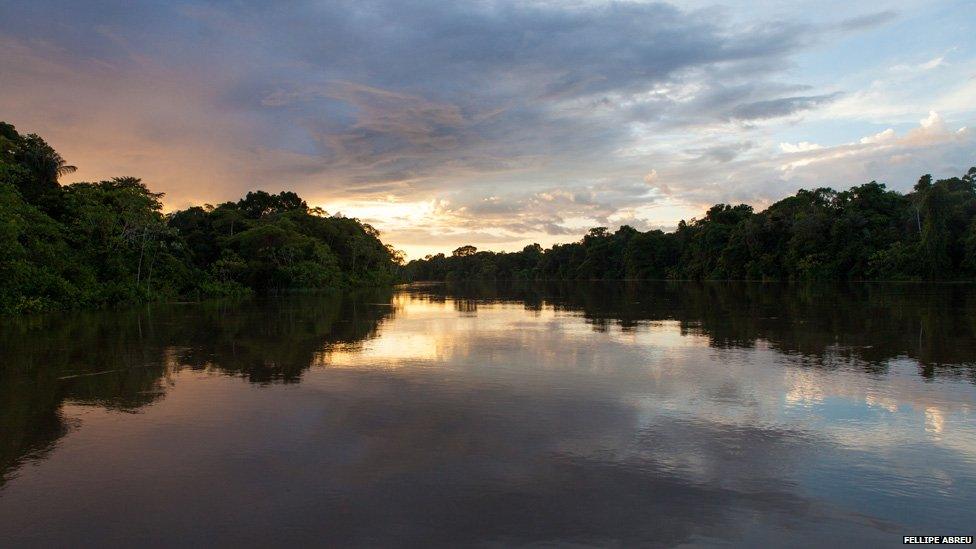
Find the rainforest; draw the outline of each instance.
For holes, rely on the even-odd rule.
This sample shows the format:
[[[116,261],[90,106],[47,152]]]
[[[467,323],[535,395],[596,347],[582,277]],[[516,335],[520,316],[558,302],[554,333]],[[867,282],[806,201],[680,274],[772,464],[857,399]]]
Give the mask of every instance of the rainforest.
[[[76,170],[39,135],[19,133],[14,126],[0,122],[0,313],[18,313],[154,301],[178,301],[299,290],[337,289],[418,281],[500,280],[722,279],[769,280],[970,280],[976,278],[976,167],[961,176],[938,180],[923,174],[910,193],[902,194],[874,181],[839,192],[827,187],[800,191],[757,212],[749,205],[714,204],[700,219],[680,222],[675,231],[593,228],[578,241],[544,248],[536,243],[514,253],[480,251],[471,245],[404,263],[404,254],[380,239],[380,233],[367,223],[311,207],[294,192],[251,191],[239,200],[163,213],[163,194],[152,191],[137,177],[116,177],[105,181],[59,184],[59,178]]]
[[[902,194],[873,181],[840,192],[827,187],[800,191],[757,213],[750,205],[715,204],[699,219],[680,222],[674,232],[655,230],[642,232],[625,225],[612,232],[606,227],[593,228],[579,241],[544,249],[536,243],[512,254],[486,252],[469,245],[456,248],[451,255],[437,254],[409,262],[404,269],[407,280],[500,280],[731,279],[777,281],[800,280],[959,280],[976,278],[976,168],[970,168],[965,175],[934,181],[930,175],[921,176],[911,192]]]
[[[58,178],[75,170],[44,140],[35,134],[22,135],[10,124],[0,123],[0,312],[15,313],[154,301],[193,300],[297,289],[319,289],[390,284],[397,278],[401,254],[380,240],[378,230],[356,219],[330,215],[311,207],[295,193],[254,191],[235,202],[198,206],[163,214],[162,193],[155,193],[136,177],[117,177],[110,180],[59,185]]]

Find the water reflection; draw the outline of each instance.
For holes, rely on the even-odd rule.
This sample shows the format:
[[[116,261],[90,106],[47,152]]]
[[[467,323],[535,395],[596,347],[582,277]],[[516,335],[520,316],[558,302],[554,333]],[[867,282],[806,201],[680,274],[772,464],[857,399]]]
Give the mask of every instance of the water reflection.
[[[867,371],[883,371],[888,361],[905,355],[919,361],[921,376],[960,375],[976,380],[976,287],[969,284],[876,283],[872,284],[768,284],[737,282],[629,282],[621,283],[594,283],[419,285],[409,289],[414,295],[434,301],[450,300],[468,312],[476,311],[478,303],[506,302],[523,304],[526,310],[539,311],[546,307],[580,313],[599,331],[614,325],[627,332],[651,321],[679,320],[681,332],[707,335],[710,345],[717,348],[751,348],[762,341],[781,353],[801,355],[822,366],[858,361]]]
[[[311,295],[237,304],[188,305],[11,322],[0,330],[5,361],[0,370],[4,486],[0,487],[0,538],[24,545],[62,543],[83,532],[93,543],[119,545],[136,543],[162,523],[155,544],[461,545],[559,543],[610,545],[738,544],[896,543],[905,532],[931,531],[964,534],[976,518],[976,434],[972,418],[976,329],[972,286],[880,285],[824,287],[741,284],[654,283],[605,285],[419,286],[347,296]]]
[[[41,457],[71,427],[61,412],[62,402],[100,406],[114,410],[133,412],[163,396],[174,371],[183,368],[202,370],[211,369],[243,377],[254,383],[297,382],[325,344],[351,344],[375,336],[379,323],[393,312],[389,306],[392,289],[347,294],[333,294],[238,302],[221,302],[192,305],[172,305],[114,311],[4,319],[0,333],[0,347],[3,351],[0,376],[0,487],[10,472],[25,458]]]

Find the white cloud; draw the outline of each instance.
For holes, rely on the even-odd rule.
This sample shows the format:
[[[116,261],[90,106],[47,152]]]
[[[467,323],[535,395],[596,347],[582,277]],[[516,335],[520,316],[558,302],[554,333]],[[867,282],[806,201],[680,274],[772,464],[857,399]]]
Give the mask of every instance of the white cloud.
[[[822,149],[823,146],[815,143],[805,142],[805,141],[794,144],[788,143],[780,143],[779,146],[780,150],[785,153],[792,153],[805,152]]]
[[[927,61],[915,64],[896,64],[889,69],[893,72],[920,72],[929,71],[933,69],[947,65],[944,55],[940,55]]]
[[[888,128],[878,133],[868,136],[861,138],[859,142],[862,144],[869,144],[878,143],[891,140],[896,136],[895,132],[892,128]]]
[[[943,118],[935,111],[930,111],[927,117],[919,120],[919,126],[910,130],[900,137],[890,128],[876,134],[864,137],[855,143],[847,143],[831,147],[814,147],[804,151],[784,149],[784,152],[808,152],[799,159],[792,159],[781,166],[781,170],[787,172],[816,163],[835,161],[846,158],[875,159],[879,154],[888,155],[888,158],[904,163],[906,159],[906,155],[949,142],[961,142],[967,140],[968,134],[963,127],[956,131],[949,130]]]
[[[928,70],[945,65],[945,56],[939,56],[919,65],[919,69]]]

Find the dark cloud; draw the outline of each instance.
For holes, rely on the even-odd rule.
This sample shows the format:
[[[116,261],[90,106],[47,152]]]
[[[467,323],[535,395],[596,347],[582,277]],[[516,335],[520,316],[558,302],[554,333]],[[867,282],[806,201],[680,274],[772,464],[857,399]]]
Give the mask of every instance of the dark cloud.
[[[607,154],[627,138],[631,116],[664,121],[676,101],[665,93],[659,101],[634,102],[632,95],[694,81],[706,95],[713,84],[701,70],[770,70],[804,43],[811,29],[788,22],[730,29],[715,11],[687,12],[667,4],[626,2],[599,5],[508,2],[476,3],[373,0],[369,1],[301,2],[287,7],[259,2],[141,5],[123,10],[109,4],[39,2],[11,7],[0,32],[27,40],[44,39],[68,55],[108,65],[124,77],[145,78],[175,70],[212,96],[221,112],[253,123],[260,135],[235,135],[235,146],[262,146],[319,159],[301,164],[301,174],[372,183],[526,168],[537,165],[539,159],[577,161]],[[748,96],[774,103],[799,99],[773,99],[752,88]],[[397,188],[379,184],[376,193],[397,192]],[[605,112],[585,107],[592,104],[608,105]],[[353,185],[352,191],[369,193],[371,189]]]
[[[132,4],[39,0],[0,4],[0,111],[15,112],[13,122],[51,138],[88,180],[136,172],[167,195],[170,207],[235,198],[251,188],[292,189],[327,207],[371,200],[451,203],[437,223],[498,238],[497,231],[536,231],[541,235],[577,234],[579,223],[633,219],[633,209],[662,195],[687,200],[686,188],[665,165],[691,155],[697,160],[726,165],[738,162],[760,138],[747,134],[765,121],[817,108],[839,97],[801,83],[780,81],[797,53],[826,36],[883,24],[895,15],[884,11],[824,25],[802,17],[771,19],[755,12],[745,21],[728,9],[690,10],[659,2],[436,2],[432,0],[299,1],[285,5],[254,0]],[[641,141],[652,135],[672,135],[681,142],[654,149]],[[699,130],[737,132],[733,139],[687,138]],[[662,176],[652,185],[642,179],[655,167]],[[726,187],[704,184],[694,196]]]
[[[685,152],[696,157],[696,159],[723,163],[732,161],[742,153],[754,148],[755,144],[747,140],[742,142],[730,143],[717,145],[696,149],[690,149]]]
[[[897,13],[891,10],[867,14],[843,20],[838,26],[839,29],[845,31],[853,31],[880,26],[889,22],[897,18]]]
[[[802,111],[811,109],[837,99],[841,95],[838,93],[822,95],[787,97],[753,102],[737,106],[731,113],[732,118],[740,120],[759,120],[787,116]]]

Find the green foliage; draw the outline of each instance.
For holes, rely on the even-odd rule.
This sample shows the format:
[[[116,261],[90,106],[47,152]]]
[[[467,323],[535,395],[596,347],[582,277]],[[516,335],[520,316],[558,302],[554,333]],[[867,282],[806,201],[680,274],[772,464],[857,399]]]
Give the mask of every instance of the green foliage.
[[[16,313],[153,300],[215,296],[240,296],[256,291],[333,288],[393,282],[403,255],[381,242],[377,230],[356,220],[342,217],[326,217],[320,209],[310,209],[296,193],[249,192],[241,201],[188,209],[167,215],[162,214],[162,193],[152,193],[138,178],[122,177],[100,182],[60,185],[57,178],[75,169],[37,135],[21,136],[10,124],[0,123],[0,313]]]
[[[81,292],[71,280],[86,279],[84,271],[75,270],[71,264],[72,252],[62,236],[61,227],[50,217],[24,201],[17,189],[11,184],[0,181],[0,311],[26,312],[39,311],[54,308],[59,304],[77,301],[82,298]]]
[[[926,174],[911,193],[902,195],[874,181],[840,192],[827,188],[802,190],[756,214],[750,206],[719,204],[709,209],[701,220],[681,221],[674,233],[658,231],[639,232],[627,225],[612,233],[604,227],[593,228],[580,241],[543,250],[538,244],[514,253],[479,252],[472,246],[459,247],[450,258],[441,254],[409,262],[404,269],[407,280],[487,280],[676,279],[834,280],[839,279],[899,279],[903,280],[976,279],[976,167],[962,177],[934,181]]]

